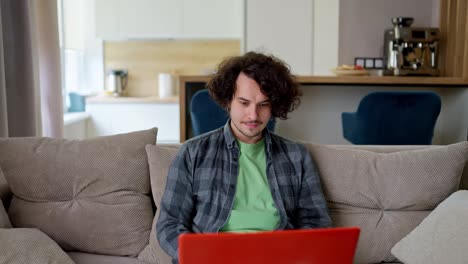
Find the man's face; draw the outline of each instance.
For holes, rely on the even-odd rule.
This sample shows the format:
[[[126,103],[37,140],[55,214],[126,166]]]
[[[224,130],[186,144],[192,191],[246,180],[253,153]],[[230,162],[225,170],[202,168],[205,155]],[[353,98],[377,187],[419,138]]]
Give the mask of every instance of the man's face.
[[[271,116],[271,104],[269,98],[262,93],[259,85],[257,82],[241,72],[236,81],[236,90],[230,105],[231,129],[235,137],[242,142],[252,144],[258,142],[262,137],[262,131],[266,126]]]

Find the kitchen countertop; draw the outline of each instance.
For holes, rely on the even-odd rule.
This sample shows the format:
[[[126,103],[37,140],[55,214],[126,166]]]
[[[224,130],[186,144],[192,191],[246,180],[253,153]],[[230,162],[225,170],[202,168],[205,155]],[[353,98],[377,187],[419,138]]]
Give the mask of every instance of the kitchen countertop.
[[[88,119],[91,115],[89,113],[85,112],[72,112],[68,113],[64,113],[64,124],[65,126]]]
[[[179,104],[179,98],[178,96],[167,98],[160,98],[156,96],[139,97],[125,96],[118,97],[112,96],[108,96],[100,95],[98,96],[89,97],[85,100],[87,104],[107,103],[111,104],[120,103],[175,103]]]
[[[299,76],[298,79],[301,84],[321,84],[354,85],[358,84],[371,85],[376,85],[407,86],[405,85],[414,86],[461,86],[468,87],[468,81],[461,78],[447,77],[422,77],[410,76],[406,77],[392,76],[325,76]]]
[[[454,77],[421,77],[411,76],[407,77],[393,76],[297,76],[297,80],[304,85],[313,84],[315,85],[319,84],[334,85],[368,85],[401,86],[435,86],[468,87],[468,80],[466,79]],[[194,75],[179,76],[180,85],[188,82],[207,82],[211,78],[210,76]]]
[[[393,76],[297,76],[297,81],[304,86],[304,91],[311,87],[328,87],[333,86],[342,91],[347,91],[343,94],[348,94],[343,98],[351,98],[350,93],[358,93],[363,89],[355,89],[367,86],[366,90],[373,90],[385,87],[389,87],[389,89],[399,89],[404,90],[408,88],[413,89],[442,89],[451,94],[459,94],[457,90],[464,90],[468,89],[468,79],[452,77],[435,77],[409,76],[405,77]],[[181,75],[179,79],[180,111],[180,140],[183,142],[190,137],[191,127],[190,115],[187,114],[191,98],[195,92],[206,87],[206,83],[210,80],[211,76],[205,75]],[[350,92],[348,89],[357,91]],[[315,91],[318,89],[310,89]]]

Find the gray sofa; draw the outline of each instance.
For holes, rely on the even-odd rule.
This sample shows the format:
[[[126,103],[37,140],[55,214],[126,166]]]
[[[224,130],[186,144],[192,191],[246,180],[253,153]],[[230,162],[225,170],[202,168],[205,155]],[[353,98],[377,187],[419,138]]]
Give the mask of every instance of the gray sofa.
[[[168,168],[180,145],[156,144],[157,128],[125,134],[82,140],[72,140],[41,138],[0,138],[0,197],[6,210],[0,207],[0,250],[0,260],[12,261],[21,257],[23,262],[33,261],[47,263],[170,263],[170,259],[159,247],[155,238],[155,220],[159,217],[156,209],[162,195]],[[446,146],[383,146],[321,145],[306,142],[321,177],[325,195],[327,199],[334,226],[361,226],[361,233],[354,263],[399,262],[389,251],[393,246],[414,229],[444,200],[459,189],[468,189],[468,141]]]

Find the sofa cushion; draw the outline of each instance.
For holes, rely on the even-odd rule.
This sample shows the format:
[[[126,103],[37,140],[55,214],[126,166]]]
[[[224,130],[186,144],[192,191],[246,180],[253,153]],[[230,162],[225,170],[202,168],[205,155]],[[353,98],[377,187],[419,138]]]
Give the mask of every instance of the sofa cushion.
[[[0,263],[37,263],[60,264],[70,264],[74,263],[70,257],[49,237],[38,229],[28,228],[14,228],[10,229],[0,229],[0,247],[1,251],[0,258]]]
[[[151,178],[151,185],[154,202],[158,208],[160,204],[165,187],[168,170],[172,162],[176,155],[178,150],[177,146],[170,148],[151,145],[147,145],[146,148]],[[138,259],[149,263],[162,264],[171,264],[171,257],[166,254],[161,248],[156,236],[156,223],[159,216],[159,210],[157,210],[154,219],[150,236],[149,245],[142,251],[138,257]]]
[[[2,199],[5,209],[8,209],[10,201],[11,201],[11,196],[12,196],[10,188],[8,187],[8,183],[7,183],[0,165],[0,199]]]
[[[468,218],[468,191],[465,190],[456,192],[436,207],[420,224],[411,233],[396,244],[391,251],[397,258],[405,263],[419,263],[436,264],[443,263],[462,264],[467,263],[468,257],[468,252],[467,248],[468,242],[468,230],[466,227],[466,221]]]
[[[37,227],[47,234],[66,250],[70,250],[121,256],[136,256],[147,245],[153,217],[153,209],[150,189],[149,172],[145,148],[146,144],[155,144],[157,128],[148,130],[82,140],[70,140],[46,138],[14,138],[0,139],[0,164],[13,195],[8,213],[14,227]]]
[[[331,146],[308,144],[308,148],[318,168],[327,201],[334,226],[358,226],[362,229],[355,258],[356,263],[377,263],[383,261],[390,262],[396,260],[390,251],[394,244],[416,227],[438,204],[458,189],[462,172],[468,157],[468,141],[447,146],[435,146],[420,148],[413,150],[399,151],[395,148],[396,152],[388,153],[377,153],[370,150],[355,149],[351,146]]]
[[[10,228],[12,227],[7,213],[3,205],[2,200],[0,197],[0,228]]]
[[[67,252],[73,261],[77,264],[145,264],[145,262],[143,262],[134,257],[113,256],[93,254],[80,252]]]

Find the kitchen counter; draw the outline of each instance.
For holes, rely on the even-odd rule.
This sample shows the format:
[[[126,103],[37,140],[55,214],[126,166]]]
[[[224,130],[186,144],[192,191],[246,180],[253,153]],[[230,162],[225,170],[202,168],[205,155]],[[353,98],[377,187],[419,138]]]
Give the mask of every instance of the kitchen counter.
[[[444,77],[417,77],[413,76],[409,77],[385,76],[311,76],[299,76],[298,79],[300,83],[305,85],[309,84],[352,85],[389,85],[393,86],[398,85],[413,86],[439,86],[462,87],[468,87],[468,80],[463,80],[462,78]]]
[[[87,98],[86,101],[87,104],[97,104],[106,103],[113,104],[132,103],[130,104],[137,103],[144,103],[142,104],[149,103],[179,103],[179,97],[161,98],[154,96],[142,97],[120,96],[122,97],[107,96],[99,95],[101,96],[96,96]]]
[[[341,112],[351,112],[356,111],[359,101],[368,93],[381,90],[394,91],[432,91],[438,93],[442,99],[442,110],[436,125],[433,144],[449,144],[466,139],[468,127],[468,79],[448,77],[424,77],[368,76],[298,76],[298,81],[302,85],[304,94],[301,99],[301,106],[290,114],[289,120],[278,120],[276,132],[280,135],[294,140],[309,141],[326,144],[350,144],[342,137]],[[181,143],[192,137],[190,113],[188,109],[192,95],[199,90],[206,88],[206,84],[212,77],[206,76],[179,76],[180,118],[180,137]]]
[[[468,87],[468,80],[452,77],[419,77],[413,76],[409,77],[387,76],[297,76],[298,82],[304,85],[312,84],[343,85],[389,85],[394,86],[398,85],[431,86],[466,87]],[[179,76],[180,87],[184,87],[186,82],[208,82],[211,76],[197,76],[193,75],[189,76]]]
[[[179,101],[178,97],[163,99],[156,97],[122,97],[100,96],[96,96],[87,98],[86,112],[91,116],[86,127],[86,131],[87,137],[92,137],[112,135],[147,129],[154,127],[158,127],[158,142],[179,142]]]

